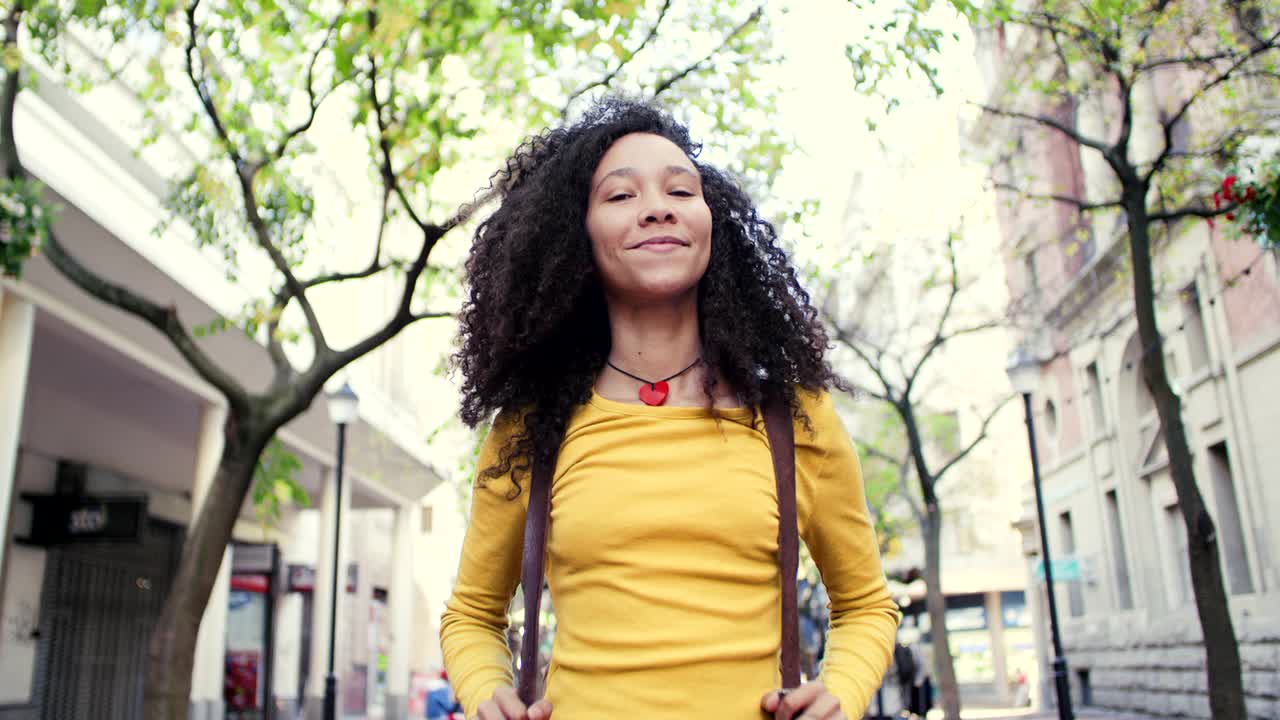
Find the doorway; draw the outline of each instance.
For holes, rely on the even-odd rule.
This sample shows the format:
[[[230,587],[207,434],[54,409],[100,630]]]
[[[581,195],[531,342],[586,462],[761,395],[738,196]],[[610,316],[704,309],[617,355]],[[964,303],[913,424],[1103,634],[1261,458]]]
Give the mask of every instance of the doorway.
[[[148,642],[174,575],[181,551],[182,531],[180,527],[149,518],[140,542],[88,542],[50,548],[43,583],[40,631],[37,659],[36,697],[41,699],[41,717],[47,720],[73,720],[90,717],[106,720],[131,720],[141,717]]]

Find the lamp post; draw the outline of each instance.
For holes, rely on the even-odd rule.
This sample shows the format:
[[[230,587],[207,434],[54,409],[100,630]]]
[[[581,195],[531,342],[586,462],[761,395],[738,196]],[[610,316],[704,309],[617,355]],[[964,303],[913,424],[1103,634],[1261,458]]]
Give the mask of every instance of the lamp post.
[[[1040,362],[1022,347],[1012,354],[1007,372],[1013,389],[1022,395],[1028,436],[1041,546],[1041,557],[1045,576],[1054,659],[1052,663],[1055,683],[1059,720],[1073,720],[1067,665],[1062,648],[1056,604],[1052,566],[1047,535],[1044,507],[1032,409],[1031,396],[1038,384],[1040,375]]]
[[[327,396],[330,417],[337,427],[335,511],[330,604],[327,671],[323,707],[323,720],[336,720],[336,707],[337,681],[334,669],[335,662],[336,611],[338,599],[339,556],[345,451],[346,427],[357,418],[358,398],[347,382],[341,388]]]

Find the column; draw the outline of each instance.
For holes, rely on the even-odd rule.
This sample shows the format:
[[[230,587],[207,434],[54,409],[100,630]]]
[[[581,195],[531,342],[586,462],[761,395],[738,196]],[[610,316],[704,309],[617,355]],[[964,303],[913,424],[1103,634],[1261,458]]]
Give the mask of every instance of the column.
[[[8,521],[16,478],[15,473],[20,440],[33,336],[35,308],[27,301],[0,288],[0,390],[0,455],[0,579],[3,579],[9,534]]]
[[[365,559],[364,554],[370,543],[361,543],[358,552],[347,542],[354,537],[367,538],[377,530],[366,513],[359,518],[352,517],[350,523],[344,522],[344,535],[341,543],[344,563],[342,581],[347,580],[347,565],[355,564],[356,578],[352,594],[343,592],[343,602],[347,604],[339,608],[338,623],[339,627],[338,662],[340,684],[354,678],[357,665],[364,666],[363,697],[348,697],[351,707],[363,708],[364,714],[368,714],[373,691],[371,676],[376,661],[373,645],[375,630],[372,619],[374,580],[374,564]]]
[[[350,483],[345,482],[341,499],[336,495],[336,472],[331,468],[325,471],[320,506],[320,550],[315,575],[311,636],[310,669],[308,674],[305,704],[305,718],[316,720],[322,716],[325,682],[328,672],[331,609],[338,600],[337,617],[341,619],[345,602],[346,568],[346,543],[344,537],[340,551],[337,598],[332,593],[334,536],[339,504],[342,505],[342,524],[344,529],[349,527],[350,507]],[[335,671],[339,679],[338,710],[341,715],[341,682],[342,632],[339,628],[336,640]]]
[[[1006,646],[1004,631],[1002,600],[1000,591],[987,591],[985,601],[992,654],[996,696],[1001,704],[1008,704],[1010,700],[1007,663]]]
[[[1054,706],[1053,700],[1054,686],[1050,660],[1051,650],[1048,637],[1048,615],[1046,607],[1044,583],[1032,571],[1034,565],[1041,557],[1039,549],[1038,526],[1030,500],[1024,498],[1022,516],[1014,525],[1022,536],[1022,550],[1027,570],[1026,597],[1032,628],[1036,659],[1036,668],[1027,668],[1030,682],[1034,674],[1034,685],[1028,688],[1032,706],[1044,713]]]
[[[394,520],[391,574],[389,593],[390,632],[391,640],[389,651],[387,678],[386,720],[406,720],[408,716],[408,697],[410,686],[410,652],[413,639],[413,602],[415,590],[414,565],[413,561],[414,525],[417,505],[401,505],[396,511]]]
[[[220,568],[199,627],[193,669],[190,699],[190,719],[203,720],[223,717],[223,685],[225,669],[225,642],[231,570],[231,551],[229,546],[225,550]],[[202,409],[197,445],[192,487],[192,520],[193,524],[215,479],[222,455],[227,411],[223,406],[209,404]]]

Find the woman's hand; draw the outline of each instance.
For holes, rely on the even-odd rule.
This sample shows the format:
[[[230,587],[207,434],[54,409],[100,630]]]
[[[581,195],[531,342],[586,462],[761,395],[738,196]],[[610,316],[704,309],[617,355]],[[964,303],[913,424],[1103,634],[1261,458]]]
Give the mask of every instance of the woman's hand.
[[[543,699],[536,702],[528,708],[521,702],[515,689],[511,687],[498,687],[490,698],[478,706],[476,720],[550,720],[552,712],[552,706],[547,700]]]
[[[762,698],[761,705],[764,710],[775,714],[776,720],[848,720],[842,710],[838,699],[826,690],[825,685],[820,682],[812,682],[790,690],[779,690],[771,691]]]

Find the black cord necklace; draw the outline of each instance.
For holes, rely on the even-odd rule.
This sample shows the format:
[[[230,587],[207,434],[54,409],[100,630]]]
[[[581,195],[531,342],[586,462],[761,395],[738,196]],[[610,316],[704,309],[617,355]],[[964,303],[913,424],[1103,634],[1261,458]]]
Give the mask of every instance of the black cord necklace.
[[[676,378],[684,374],[700,363],[702,359],[698,357],[684,369],[658,381],[651,381],[628,372],[616,366],[611,361],[606,360],[607,365],[618,372],[644,384],[639,388],[638,397],[646,404],[652,406],[659,406],[665,403],[669,392],[668,381]]]

